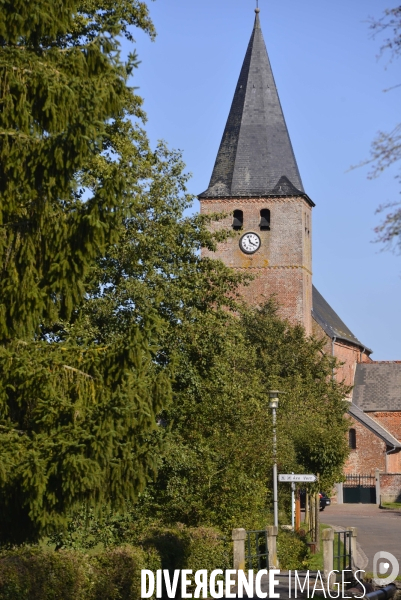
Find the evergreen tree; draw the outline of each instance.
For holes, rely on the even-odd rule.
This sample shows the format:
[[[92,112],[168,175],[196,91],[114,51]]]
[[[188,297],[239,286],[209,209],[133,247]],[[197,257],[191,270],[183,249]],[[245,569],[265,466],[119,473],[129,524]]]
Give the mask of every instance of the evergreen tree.
[[[125,64],[119,58],[119,39],[123,35],[132,40],[131,26],[137,26],[154,35],[145,3],[134,0],[98,0],[66,1],[35,0],[3,3],[0,19],[0,99],[0,260],[0,542],[15,543],[38,539],[43,534],[65,524],[68,512],[82,503],[99,511],[110,506],[123,508],[126,502],[134,499],[153,474],[158,449],[150,434],[156,427],[156,416],[169,400],[170,381],[168,373],[159,368],[155,361],[160,320],[153,310],[142,313],[140,326],[133,321],[106,343],[91,330],[73,324],[81,301],[90,292],[87,282],[97,259],[118,241],[124,219],[131,217],[136,211],[132,182],[149,176],[152,158],[144,132],[134,122],[143,117],[140,99],[127,84],[136,60],[132,54]],[[125,180],[124,146],[129,131],[131,179]]]
[[[89,161],[101,156],[107,142],[107,128],[113,120],[122,118],[127,114],[140,115],[140,100],[126,84],[135,64],[135,56],[131,55],[125,64],[119,58],[119,35],[131,36],[128,25],[138,25],[153,35],[153,29],[144,3],[136,1],[78,0],[18,0],[2,4],[0,16],[0,195],[0,269],[0,340],[33,335],[41,322],[68,317],[84,293],[83,280],[94,258],[101,253],[109,242],[116,241],[116,224],[125,212],[124,183],[117,168],[99,181],[89,197],[80,183],[79,174]]]

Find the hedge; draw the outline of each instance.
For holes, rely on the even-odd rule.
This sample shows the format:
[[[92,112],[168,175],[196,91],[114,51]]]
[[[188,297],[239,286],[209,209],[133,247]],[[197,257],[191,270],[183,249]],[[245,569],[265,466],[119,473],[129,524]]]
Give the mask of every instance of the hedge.
[[[142,532],[138,540],[143,549],[154,549],[160,556],[162,567],[171,571],[175,569],[190,569],[194,571],[204,569],[211,571],[215,569],[230,569],[232,564],[231,551],[231,546],[218,529],[207,527],[201,527],[193,528],[178,524],[174,527],[164,527],[152,526]]]
[[[64,551],[52,552],[41,549],[27,549],[3,553],[0,559],[0,600],[135,600],[140,598],[140,569],[147,568],[146,555],[141,549],[127,546],[108,550],[96,556],[89,556],[77,551]]]
[[[309,550],[305,538],[291,531],[285,531],[280,529],[278,533],[277,544],[277,552],[280,568],[284,570],[295,569],[308,569],[309,557]]]
[[[68,550],[52,551],[42,548],[26,548],[18,550],[5,551],[0,554],[0,600],[139,600],[141,596],[140,591],[140,569],[149,569],[153,571],[163,568],[171,570],[178,569],[207,570],[231,568],[230,548],[219,531],[211,528],[187,528],[182,525],[170,528],[153,527],[143,532],[136,544],[106,549],[96,554],[89,555],[77,550]]]
[[[4,552],[0,560],[0,600],[79,600],[89,598],[93,580],[92,570],[86,557],[73,552],[47,552],[37,549],[24,550]]]

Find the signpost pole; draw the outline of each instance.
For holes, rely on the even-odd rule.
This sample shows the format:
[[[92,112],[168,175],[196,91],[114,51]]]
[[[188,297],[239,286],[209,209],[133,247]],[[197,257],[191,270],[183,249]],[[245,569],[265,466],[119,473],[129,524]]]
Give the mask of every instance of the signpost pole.
[[[277,448],[276,425],[276,411],[278,407],[278,393],[284,393],[277,390],[270,390],[269,393],[270,403],[269,401],[269,406],[272,410],[273,438],[273,498],[274,520],[274,526],[278,528],[278,504],[277,463]]]
[[[295,531],[299,531],[300,529],[301,522],[301,518],[300,499],[299,490],[296,491],[295,510]]]
[[[277,451],[276,428],[276,407],[272,407],[273,419],[273,478],[273,493],[274,515],[274,526],[278,528],[278,496],[277,473]]]
[[[294,494],[295,490],[295,484],[293,481],[291,484],[291,511],[292,523],[291,521],[293,531],[294,531],[295,519],[294,508],[295,498]],[[294,475],[294,473],[291,474]]]

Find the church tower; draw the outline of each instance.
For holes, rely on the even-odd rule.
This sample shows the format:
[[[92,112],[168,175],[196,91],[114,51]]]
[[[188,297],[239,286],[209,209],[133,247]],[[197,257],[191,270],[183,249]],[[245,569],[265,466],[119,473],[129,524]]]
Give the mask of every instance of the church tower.
[[[216,254],[203,250],[203,255],[221,259],[226,265],[252,274],[255,278],[243,291],[244,298],[251,304],[261,304],[274,294],[280,305],[280,314],[294,323],[302,324],[308,334],[312,334],[312,267],[311,244],[312,225],[311,214],[314,204],[304,190],[282,110],[261,29],[258,9],[256,9],[255,23],[243,64],[208,189],[199,196],[202,213],[227,212],[227,218],[217,223],[215,227],[233,228],[235,236],[219,246]]]

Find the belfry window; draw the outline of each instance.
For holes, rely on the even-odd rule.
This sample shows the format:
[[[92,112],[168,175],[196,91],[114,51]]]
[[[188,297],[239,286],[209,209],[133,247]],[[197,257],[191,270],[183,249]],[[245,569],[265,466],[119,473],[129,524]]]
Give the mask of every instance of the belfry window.
[[[352,427],[349,431],[349,448],[352,449],[356,449],[356,430],[353,428]]]
[[[238,230],[242,229],[243,225],[243,211],[241,210],[234,210],[233,217],[233,222],[232,226],[234,230]]]
[[[260,230],[270,230],[270,210],[268,209],[261,209],[260,214]]]

